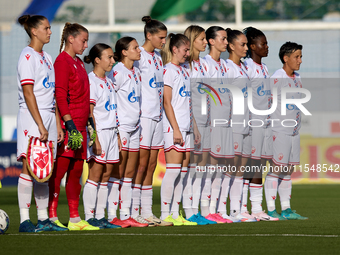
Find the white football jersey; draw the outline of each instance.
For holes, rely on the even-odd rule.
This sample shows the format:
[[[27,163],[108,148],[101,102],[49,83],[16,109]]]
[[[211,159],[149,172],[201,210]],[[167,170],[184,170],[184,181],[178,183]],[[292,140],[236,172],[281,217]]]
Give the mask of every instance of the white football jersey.
[[[242,92],[244,97],[244,114],[238,115],[233,114],[232,119],[232,125],[234,133],[243,134],[249,134],[249,129],[248,122],[250,118],[250,114],[248,106],[248,88],[250,85],[250,81],[248,76],[244,69],[242,62],[240,65],[235,64],[232,60],[228,59],[227,62],[227,71],[228,83],[234,86],[239,88]]]
[[[163,78],[163,66],[161,57],[159,52],[147,52],[143,47],[139,47],[141,51],[141,58],[139,61],[135,61],[134,65],[140,70],[142,78],[141,93],[141,117],[148,118],[158,121],[162,120],[163,106],[163,89],[164,85]]]
[[[286,104],[286,115],[281,115],[281,89],[285,87],[298,88],[302,88],[302,84],[301,79],[299,74],[295,72],[293,77],[288,76],[286,72],[281,68],[276,71],[271,77],[270,82],[271,89],[273,92],[273,88],[277,88],[278,97],[277,100],[277,107],[275,111],[271,115],[271,122],[272,130],[276,132],[282,133],[293,136],[299,134],[299,130],[301,126],[301,111],[296,105],[292,104]],[[302,94],[298,92],[288,93],[286,95],[286,99],[302,98]],[[284,120],[283,125],[281,124]]]
[[[117,63],[111,71],[108,76],[113,82],[117,97],[117,110],[120,128],[127,132],[131,132],[135,130],[139,127],[140,112],[140,98],[141,78],[141,74],[138,68],[134,67],[131,69],[126,68],[122,62]]]
[[[113,84],[112,80],[107,77],[103,78],[98,77],[91,71],[88,76],[89,76],[90,88],[90,103],[95,105],[93,113],[95,119],[96,125],[96,129],[99,130],[112,128],[118,126],[117,103],[116,95]]]
[[[192,114],[190,90],[190,78],[189,74],[186,69],[180,66],[170,63],[169,63],[164,66],[164,85],[172,87],[172,94],[171,105],[172,105],[176,120],[178,124],[180,131],[185,132],[189,132],[192,128]],[[171,125],[168,120],[165,112],[164,111],[163,130],[165,132],[172,132],[173,130]]]
[[[230,127],[231,120],[232,114],[232,95],[230,91],[226,88],[216,88],[216,85],[221,85],[226,84],[227,80],[227,64],[225,60],[221,59],[218,61],[214,60],[210,55],[206,55],[204,59],[205,59],[207,66],[207,71],[211,87],[215,89],[211,91],[213,98],[210,98],[211,114],[211,126],[221,126]]]
[[[244,63],[245,71],[248,75],[251,82],[252,94],[253,103],[253,107],[258,110],[266,110],[270,109],[271,105],[271,101],[270,78],[267,66],[263,63],[260,65],[252,60],[254,59],[248,58]],[[258,115],[251,113],[252,119],[256,119],[261,120],[264,122],[263,128],[270,127],[270,115]],[[258,125],[256,122],[254,125]]]
[[[191,64],[192,64],[191,69],[189,63],[185,62],[182,66],[186,69],[190,76],[191,84],[191,95],[193,112],[196,122],[198,126],[205,126],[205,127],[210,125],[210,105],[211,103],[209,94],[205,92],[211,90],[202,84],[207,82],[208,75],[207,64],[203,58],[200,57],[198,61],[193,60]],[[207,115],[202,115],[202,95],[204,95],[206,99],[207,111]],[[204,90],[201,89],[203,86]]]
[[[32,48],[28,46],[23,49],[20,55],[17,68],[17,79],[19,94],[19,108],[27,109],[27,107],[23,93],[22,86],[29,84],[33,84],[33,90],[37,103],[38,109],[50,110],[54,111],[55,107],[55,101],[54,97],[55,89],[55,77],[54,68],[52,63],[52,59],[50,55],[44,51],[40,52],[36,51]]]

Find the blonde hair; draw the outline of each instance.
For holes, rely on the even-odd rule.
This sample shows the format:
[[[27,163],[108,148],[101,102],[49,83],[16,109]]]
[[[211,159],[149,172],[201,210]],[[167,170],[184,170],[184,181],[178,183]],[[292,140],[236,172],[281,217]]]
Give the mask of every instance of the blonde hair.
[[[88,33],[88,31],[86,28],[79,24],[78,23],[74,23],[72,24],[68,22],[66,22],[62,32],[60,49],[59,53],[61,52],[64,44],[64,41],[66,45],[68,37],[71,36],[75,37],[81,33],[81,31]]]
[[[194,42],[201,33],[206,31],[201,27],[196,25],[191,25],[185,30],[184,34],[190,41],[190,54],[187,59],[188,63],[189,61],[190,69],[192,68],[192,63],[194,56]]]
[[[184,35],[179,33],[177,34],[170,33],[167,37],[166,42],[162,50],[161,49],[161,54],[163,62],[164,66],[165,65],[170,62],[171,62],[173,53],[172,51],[174,46],[177,48],[178,48],[182,45],[188,43],[186,42],[190,42],[188,38]]]

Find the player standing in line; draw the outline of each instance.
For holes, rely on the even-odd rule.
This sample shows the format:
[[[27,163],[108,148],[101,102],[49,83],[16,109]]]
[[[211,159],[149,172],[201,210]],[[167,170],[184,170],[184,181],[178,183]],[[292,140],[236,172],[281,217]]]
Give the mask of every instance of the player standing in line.
[[[64,128],[65,138],[64,142],[58,144],[57,159],[54,171],[50,180],[50,188],[49,215],[50,219],[60,226],[63,226],[57,216],[57,209],[60,190],[60,182],[67,171],[66,188],[66,192],[70,214],[70,219],[68,225],[69,230],[97,230],[100,228],[92,226],[80,218],[78,210],[81,189],[80,180],[83,170],[84,160],[87,156],[86,126],[88,121],[93,122],[90,117],[90,90],[88,77],[83,62],[77,55],[81,55],[87,47],[88,36],[88,32],[86,28],[76,23],[66,23],[64,27],[61,40],[60,53],[54,64],[56,79],[56,100],[58,104],[63,130]],[[95,131],[90,135],[91,140],[95,140]],[[64,52],[61,50],[65,42]]]
[[[184,179],[183,184],[183,207],[185,211],[186,217],[189,221],[197,222],[199,225],[216,224],[216,222],[205,219],[198,211],[199,202],[201,193],[201,185],[203,172],[196,172],[196,165],[202,166],[202,167],[206,165],[210,149],[210,110],[209,95],[203,89],[201,91],[199,82],[207,82],[205,78],[208,78],[207,69],[207,65],[204,59],[199,57],[200,52],[204,52],[207,44],[205,31],[202,27],[195,25],[191,25],[185,30],[184,35],[187,36],[190,41],[190,54],[186,62],[183,66],[186,69],[190,76],[191,97],[194,117],[198,130],[201,135],[201,143],[194,145],[194,153],[191,153],[190,163],[188,167],[189,170]],[[201,93],[206,96],[208,112],[207,115],[201,115]],[[189,137],[192,142],[194,137]]]
[[[225,172],[222,174],[221,167],[233,165],[234,152],[233,145],[232,130],[230,127],[230,121],[232,113],[232,97],[230,92],[224,88],[216,88],[216,85],[224,84],[227,73],[227,69],[226,62],[220,58],[221,53],[226,51],[228,43],[226,31],[222,27],[216,26],[211,26],[206,31],[206,37],[210,50],[209,54],[205,56],[204,60],[206,61],[208,75],[211,87],[215,89],[214,98],[216,102],[211,103],[211,125],[210,129],[211,135],[211,144],[210,159],[211,167],[215,168],[215,173],[208,169],[205,174],[202,188],[201,201],[201,214],[207,219],[221,223],[230,223],[232,222],[226,212],[226,203],[229,186],[230,174]],[[214,125],[217,119],[229,120],[227,123],[219,124]],[[218,209],[216,214],[216,205]],[[205,88],[205,85],[200,88]],[[222,176],[224,178],[222,183]]]
[[[94,69],[88,75],[90,83],[90,116],[92,117],[97,135],[96,139],[94,143],[90,142],[87,153],[87,161],[89,164],[89,175],[87,181],[84,186],[83,192],[83,196],[85,216],[85,220],[92,225],[102,228],[117,228],[118,226],[112,224],[107,221],[105,217],[105,210],[107,202],[108,192],[108,183],[114,164],[119,162],[119,151],[120,141],[119,136],[116,131],[118,126],[117,105],[116,93],[114,91],[113,83],[105,74],[105,72],[110,72],[115,62],[113,52],[110,46],[100,43],[93,46],[90,51],[88,56],[84,56],[84,63],[93,63]]]
[[[119,194],[120,220],[134,227],[140,227],[155,226],[155,223],[150,223],[144,219],[139,215],[134,218],[131,217],[130,210],[132,199],[132,180],[135,176],[139,153],[140,123],[140,117],[141,111],[140,102],[141,78],[141,74],[138,68],[134,66],[134,62],[140,60],[141,51],[135,38],[129,37],[123,37],[118,40],[115,46],[116,51],[114,57],[118,63],[111,71],[108,76],[113,82],[117,97],[117,112],[120,125],[118,128],[122,146],[119,161],[119,166],[113,169],[109,183],[108,213],[110,222],[115,225],[118,194]],[[119,193],[117,187],[120,178],[120,188]]]
[[[282,115],[281,108],[281,91],[285,88],[302,88],[301,77],[296,71],[300,69],[302,54],[302,45],[292,42],[287,42],[281,46],[279,53],[280,59],[284,67],[276,71],[271,77],[271,91],[277,88],[278,106],[271,116],[272,119],[277,121],[272,123],[273,137],[273,154],[272,171],[267,174],[265,184],[265,191],[268,210],[268,215],[283,220],[287,219],[291,220],[295,219],[304,220],[309,218],[300,215],[291,210],[290,203],[292,188],[291,174],[294,172],[294,165],[300,165],[300,139],[299,130],[301,126],[301,111],[296,105],[290,104],[286,104],[286,115]],[[275,201],[278,190],[281,203],[281,215],[276,212],[275,205]],[[286,98],[302,98],[302,93],[298,92],[291,92],[286,94]],[[285,120],[285,127],[278,124]]]
[[[241,89],[244,99],[244,115],[232,115],[232,122],[233,136],[235,155],[234,164],[236,168],[236,172],[233,177],[233,181],[230,187],[230,214],[233,219],[243,222],[253,222],[257,220],[248,214],[249,215],[241,215],[240,213],[241,205],[240,205],[243,187],[243,176],[244,172],[241,168],[246,166],[251,153],[251,137],[249,134],[249,128],[248,123],[249,119],[248,96],[248,88],[250,85],[250,81],[248,76],[245,71],[244,65],[241,61],[241,58],[245,57],[248,49],[246,36],[240,30],[233,30],[228,28],[227,30],[229,59],[227,61],[227,70],[228,83]],[[232,96],[235,98],[235,94]]]
[[[262,208],[263,187],[262,184],[262,166],[266,166],[266,161],[272,159],[272,133],[269,120],[271,115],[256,115],[252,113],[250,118],[255,120],[253,124],[251,136],[252,143],[251,156],[251,166],[256,167],[256,171],[251,174],[247,180],[247,173],[245,173],[244,178],[243,190],[241,208],[241,214],[245,216],[250,214],[247,210],[247,204],[248,186],[250,191],[250,197],[252,212],[252,216],[258,220],[269,221],[276,221],[280,219],[271,217],[264,212]],[[262,31],[252,27],[248,27],[243,31],[246,36],[248,41],[247,46],[248,46],[247,57],[248,57],[244,63],[245,68],[244,70],[248,75],[250,79],[252,92],[253,106],[256,110],[268,110],[271,106],[271,96],[269,75],[267,66],[262,62],[262,58],[268,56],[268,45],[266,37]],[[263,126],[255,127],[259,125],[259,120],[263,122]]]
[[[139,47],[141,51],[141,57],[139,61],[135,61],[135,66],[140,70],[142,79],[141,88],[141,96],[140,141],[139,164],[136,176],[132,185],[132,201],[131,214],[133,218],[139,216],[139,207],[141,207],[141,216],[147,220],[159,226],[171,226],[172,223],[162,221],[155,216],[152,211],[152,203],[153,193],[152,186],[153,176],[157,163],[158,150],[163,148],[164,143],[163,138],[163,89],[164,85],[163,78],[163,63],[159,52],[154,49],[162,50],[167,34],[167,28],[162,22],[152,19],[149,15],[142,18],[145,23],[144,30],[145,42],[142,47]]]
[[[193,120],[190,95],[190,78],[188,73],[180,64],[184,63],[189,55],[190,47],[190,42],[188,38],[182,34],[171,34],[168,35],[165,46],[161,52],[164,65],[164,118],[163,122],[164,142],[164,146],[166,165],[166,170],[161,187],[161,219],[168,222],[172,222],[174,226],[187,225],[197,225],[197,223],[186,220],[179,211],[179,205],[181,201],[183,188],[183,179],[186,174],[190,158],[190,131],[192,130]]]
[[[33,16],[27,15],[23,15],[17,20],[24,28],[30,38],[30,42],[28,46],[24,48],[20,55],[17,68],[17,78],[19,94],[19,110],[17,118],[17,130],[18,134],[17,145],[17,160],[23,162],[22,172],[19,177],[18,186],[18,198],[20,213],[20,223],[19,232],[63,231],[68,229],[58,226],[50,221],[47,213],[48,201],[48,182],[34,182],[27,166],[27,155],[26,154],[30,136],[38,137],[41,142],[53,141],[54,147],[53,152],[54,160],[56,156],[55,148],[58,142],[62,142],[63,138],[63,132],[61,128],[58,112],[55,102],[54,95],[55,75],[51,56],[43,50],[43,46],[49,42],[52,33],[50,24],[46,17],[38,15]],[[37,208],[38,220],[37,226],[34,226],[29,217],[29,210],[31,203],[33,184],[34,186],[34,196]]]

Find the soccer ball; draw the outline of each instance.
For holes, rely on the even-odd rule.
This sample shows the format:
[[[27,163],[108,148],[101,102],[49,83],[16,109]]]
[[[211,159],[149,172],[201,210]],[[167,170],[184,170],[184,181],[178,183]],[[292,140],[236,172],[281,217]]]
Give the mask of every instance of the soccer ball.
[[[10,221],[9,222],[9,218],[6,212],[0,209],[0,234],[3,234],[8,230]]]

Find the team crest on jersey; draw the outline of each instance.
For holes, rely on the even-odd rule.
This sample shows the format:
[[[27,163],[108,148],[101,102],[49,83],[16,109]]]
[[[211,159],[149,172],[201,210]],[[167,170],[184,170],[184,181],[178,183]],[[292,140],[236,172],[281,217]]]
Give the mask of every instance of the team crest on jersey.
[[[273,139],[274,142],[276,140],[276,136],[274,134]]]
[[[24,132],[25,136],[27,136],[28,132],[27,130],[22,131]]]
[[[198,71],[197,67],[194,67],[195,70]]]
[[[101,84],[100,85],[100,86],[103,90],[103,85]]]
[[[151,60],[150,59],[148,60],[149,64],[151,64]]]
[[[281,153],[279,153],[278,158],[280,161],[283,159],[284,155]]]
[[[166,73],[167,69],[164,69],[163,71],[163,75]]]
[[[277,77],[275,80],[274,78],[274,83],[275,85],[278,81]]]
[[[253,155],[255,153],[256,149],[253,145],[251,152]]]
[[[140,143],[143,139],[143,136],[141,134],[140,137]]]
[[[103,158],[104,158],[105,154],[105,151],[103,149],[100,157]]]
[[[113,77],[115,77],[118,73],[116,70],[113,74]]]
[[[27,163],[28,169],[36,181],[40,182],[44,182],[48,180],[51,176],[54,164],[54,156],[53,151],[54,147],[52,141],[45,142],[41,142],[38,137],[34,137],[30,137],[27,152]]]
[[[236,150],[239,146],[237,142],[234,142],[234,149]]]
[[[28,61],[31,56],[32,55],[26,54],[25,56],[27,60]]]
[[[122,139],[123,146],[124,144],[124,147],[127,143],[127,140],[124,136]]]

